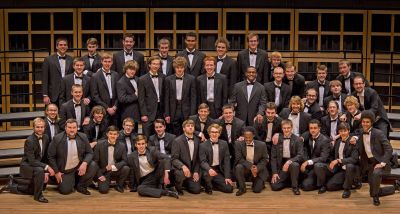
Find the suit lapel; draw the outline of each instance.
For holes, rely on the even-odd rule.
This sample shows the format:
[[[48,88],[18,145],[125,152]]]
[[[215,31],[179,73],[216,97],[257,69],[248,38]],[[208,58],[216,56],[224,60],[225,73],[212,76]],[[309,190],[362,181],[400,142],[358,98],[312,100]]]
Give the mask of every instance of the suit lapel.
[[[190,67],[191,71],[192,70],[197,62],[197,61],[199,57],[198,54],[199,56],[199,51],[196,49],[194,52],[192,63]]]
[[[257,50],[256,65],[256,69],[259,70],[257,69],[261,66],[260,65],[262,58],[260,51],[261,50]]]
[[[250,102],[255,95],[257,88],[256,89],[256,84],[254,84],[251,92],[249,101],[247,102]]]
[[[247,85],[245,80],[244,83],[242,86],[242,90],[245,96],[246,100],[246,102],[249,102],[250,100],[248,96],[247,89]]]

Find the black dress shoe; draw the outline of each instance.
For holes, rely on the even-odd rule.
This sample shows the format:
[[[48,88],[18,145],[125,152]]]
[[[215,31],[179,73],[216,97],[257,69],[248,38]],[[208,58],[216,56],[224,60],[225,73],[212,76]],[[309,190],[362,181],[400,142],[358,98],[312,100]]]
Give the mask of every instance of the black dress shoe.
[[[137,192],[137,186],[134,186],[130,188],[130,192]]]
[[[323,186],[318,190],[318,194],[322,194],[326,192],[327,190],[325,186]]]
[[[35,200],[42,203],[48,203],[48,200],[43,196],[41,196],[38,198],[33,199]]]
[[[119,193],[123,193],[124,192],[124,188],[121,186],[118,185],[114,187],[116,191],[121,192]]]
[[[91,193],[86,189],[88,188],[77,188],[77,191],[85,195],[91,195]]]
[[[184,194],[184,192],[182,190],[178,189],[177,192],[179,196],[183,196]]]
[[[295,196],[296,195],[300,195],[301,194],[299,188],[297,187],[293,187],[292,190]]]
[[[172,197],[178,199],[179,199],[179,196],[178,192],[172,191],[167,191],[167,196]]]
[[[355,183],[354,186],[355,189],[361,189],[362,185],[362,183],[363,182],[359,181]]]
[[[400,191],[400,180],[395,180],[394,184],[395,190]]]
[[[342,198],[349,198],[351,194],[350,190],[344,190],[343,195],[342,193]]]
[[[9,175],[9,180],[7,184],[8,185],[3,186],[0,190],[0,193],[5,192],[3,191],[9,192],[11,191],[11,187],[14,185],[13,180],[13,176],[11,175]]]
[[[240,189],[236,192],[236,196],[240,196],[244,194],[245,192],[246,194],[246,190]]]
[[[207,195],[212,195],[212,193],[213,193],[211,188],[205,188],[205,193],[209,194]]]
[[[379,197],[373,197],[373,203],[375,206],[379,206],[380,204],[380,202]]]

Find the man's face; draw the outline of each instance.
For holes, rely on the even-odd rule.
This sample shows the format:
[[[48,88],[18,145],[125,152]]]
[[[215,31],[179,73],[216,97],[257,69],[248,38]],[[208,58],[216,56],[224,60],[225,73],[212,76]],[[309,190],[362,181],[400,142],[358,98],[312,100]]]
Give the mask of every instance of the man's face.
[[[274,120],[274,119],[276,115],[276,111],[273,107],[272,109],[266,108],[265,112],[266,114],[267,119],[271,121]]]
[[[279,65],[281,62],[281,58],[279,57],[274,56],[272,57],[271,58],[271,62],[273,67],[275,67],[279,66]]]
[[[364,131],[368,131],[372,126],[372,123],[370,119],[368,118],[363,118],[361,122],[361,124],[363,128]]]
[[[130,51],[132,50],[135,43],[135,42],[132,37],[126,37],[123,41],[123,46],[125,50]]]
[[[71,91],[71,95],[72,95],[74,100],[80,102],[81,98],[82,100],[83,93],[82,88],[75,88]]]
[[[346,64],[347,63],[341,63],[343,64],[339,64],[339,71],[341,75],[346,76],[349,74],[350,70],[351,67]]]
[[[202,120],[206,120],[209,115],[210,111],[209,113],[209,109],[205,108],[202,108],[198,110],[198,114],[199,116]]]
[[[292,132],[292,126],[288,124],[283,124],[282,127],[282,131],[285,136],[289,136]]]
[[[130,78],[134,77],[136,73],[136,70],[128,68],[126,71],[126,75]]]
[[[327,71],[325,70],[317,70],[317,78],[320,82],[324,82],[326,79],[327,75]]]
[[[294,66],[290,67],[288,67],[286,68],[285,73],[286,77],[290,80],[293,80],[294,79],[295,71]]]
[[[147,144],[145,140],[140,140],[136,142],[135,145],[136,148],[139,154],[144,154],[146,150]]]
[[[106,134],[108,138],[108,140],[109,142],[114,143],[116,142],[119,135],[118,131],[110,131]]]
[[[307,93],[306,97],[307,101],[307,103],[312,104],[317,100],[317,92],[314,90],[308,90]]]
[[[76,61],[73,66],[75,72],[79,75],[81,75],[83,73],[85,66],[85,65],[84,61]]]
[[[342,87],[338,84],[334,84],[336,85],[332,85],[331,88],[330,86],[332,94],[336,95],[340,95],[341,93]]]
[[[257,49],[259,42],[257,36],[252,36],[254,37],[249,38],[248,43],[249,49],[253,51]]]
[[[188,135],[192,135],[194,132],[194,124],[186,124],[183,128],[184,133]]]
[[[46,115],[52,120],[55,120],[57,118],[58,112],[58,108],[56,106],[52,105],[48,106],[48,107],[46,111]]]
[[[297,113],[299,113],[301,109],[301,104],[298,102],[293,102],[291,106],[291,108],[292,112]]]
[[[351,113],[355,113],[357,109],[355,104],[350,104],[346,105],[347,112],[348,111]]]
[[[68,49],[68,46],[67,41],[61,40],[61,42],[60,40],[56,46],[57,51],[60,55],[64,56],[66,53]]]
[[[331,116],[335,116],[338,112],[338,108],[337,107],[334,103],[330,103],[328,106],[328,111]]]
[[[227,52],[227,48],[225,43],[218,43],[216,48],[217,54],[219,57],[223,57]]]
[[[77,134],[78,128],[77,123],[73,122],[75,123],[66,123],[65,128],[66,133],[69,138],[75,138],[76,134]]]
[[[156,59],[154,61],[153,59],[149,65],[149,69],[153,74],[157,73],[160,68],[161,64],[160,60]]]
[[[223,112],[223,117],[225,121],[232,121],[234,116],[234,111],[232,109],[228,108],[226,109],[224,109]]]
[[[43,122],[39,122],[35,123],[34,129],[34,133],[39,136],[42,136],[44,133],[45,127],[45,123]]]
[[[134,128],[134,124],[132,122],[128,121],[123,124],[124,133],[127,134],[131,134]]]
[[[167,44],[160,44],[159,49],[160,55],[164,57],[166,57],[168,55],[169,49],[169,45]]]
[[[255,80],[257,76],[257,72],[255,68],[250,67],[250,68],[247,69],[246,74],[247,79],[251,82],[255,81]]]
[[[340,129],[339,132],[339,134],[342,140],[346,140],[349,136],[350,132],[348,129]]]
[[[361,78],[355,78],[353,82],[353,86],[355,90],[359,93],[362,93],[363,89],[364,91],[365,85],[365,84]]]
[[[210,132],[208,133],[210,137],[210,138],[213,142],[217,142],[219,138],[220,134],[219,130],[216,128],[212,127],[210,130]]]
[[[274,69],[273,74],[274,78],[277,83],[281,83],[284,76],[284,72],[282,68],[280,67],[278,67]]]
[[[184,75],[185,67],[181,66],[177,66],[176,68],[175,66],[175,70],[176,76],[180,77]]]
[[[196,37],[189,36],[188,35],[185,39],[186,48],[190,50],[190,51],[194,49],[195,49],[196,45]]]
[[[320,133],[320,127],[316,124],[311,123],[310,125],[309,123],[309,131],[312,136],[315,137]]]
[[[154,127],[157,134],[158,135],[160,136],[164,134],[166,129],[166,127],[161,123],[154,123]]]
[[[102,61],[102,65],[105,71],[106,69],[106,71],[110,70],[113,62],[112,63],[112,58],[104,58]]]
[[[215,66],[214,61],[213,61],[209,60],[211,61],[206,61],[205,64],[205,68],[207,76],[212,76],[215,70]]]
[[[104,115],[101,113],[94,113],[93,115],[94,121],[100,123],[103,119]]]
[[[87,47],[89,54],[92,55],[96,53],[97,51],[98,46],[95,44],[88,44]]]
[[[248,143],[251,143],[252,142],[254,138],[254,134],[250,131],[247,131],[243,133],[244,140]]]

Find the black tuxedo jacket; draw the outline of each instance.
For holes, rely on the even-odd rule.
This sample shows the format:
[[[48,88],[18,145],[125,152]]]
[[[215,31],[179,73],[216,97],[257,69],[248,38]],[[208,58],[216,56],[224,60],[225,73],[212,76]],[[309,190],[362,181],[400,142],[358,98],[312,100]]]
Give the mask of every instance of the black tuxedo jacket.
[[[386,167],[390,167],[390,161],[392,156],[393,150],[393,149],[389,141],[385,135],[381,130],[372,127],[370,135],[370,139],[371,151],[373,156],[379,163],[383,162],[386,163]],[[363,137],[363,133],[362,129],[358,129],[356,133],[358,137],[359,147],[359,152],[361,159],[361,164],[364,166],[368,166],[368,158],[366,154],[364,144]]]
[[[89,123],[88,125],[83,126],[83,131],[86,135],[90,143],[91,142],[98,141],[98,140],[106,138],[106,131],[108,127],[108,121],[105,119],[100,123],[99,128],[98,135],[96,139],[96,124],[92,118]]]
[[[304,76],[298,73],[296,73],[293,80],[292,79],[293,83],[290,97],[294,96],[298,96],[301,98],[305,97],[304,96],[305,86],[305,80]],[[288,79],[286,76],[283,78],[283,82],[287,84],[288,85],[290,84]]]
[[[266,96],[265,89],[263,85],[257,82],[254,83],[252,91],[250,95],[250,98],[248,102],[247,85],[247,80],[235,84],[234,89],[229,102],[236,105],[236,117],[244,121],[249,120],[249,124],[252,125],[254,117],[258,114],[263,115],[265,107],[266,101]]]
[[[363,74],[358,72],[350,71],[350,80],[351,92],[353,93],[355,90],[353,86],[354,78],[356,76],[360,76],[364,77],[365,83],[367,88],[369,85],[369,83],[365,78]],[[348,92],[346,88],[345,87],[345,78],[340,73],[336,78],[336,80],[339,80],[342,84],[342,93],[348,94]]]
[[[189,116],[189,119],[194,121],[195,123],[195,135],[199,136],[199,135],[201,131],[201,124],[200,119],[197,113],[196,115]],[[209,117],[208,117],[205,123],[204,128],[202,133],[203,133],[206,139],[210,138],[207,130],[209,126],[215,122],[214,120]]]
[[[74,73],[71,74],[69,74],[64,77],[61,83],[60,103],[60,105],[72,99],[71,90],[74,83]],[[89,98],[90,100],[90,77],[83,75],[82,85],[83,87],[83,98]]]
[[[176,54],[176,56],[181,56],[185,58],[187,62],[187,66],[185,70],[185,74],[189,74],[195,77],[196,77],[202,74],[203,72],[203,61],[205,57],[205,54],[197,49],[194,50],[193,59],[191,66],[190,63],[188,56],[188,53],[186,49],[184,49]]]
[[[311,88],[314,88],[319,95],[319,88],[320,86],[318,80],[314,80],[312,81],[311,81],[306,84],[305,91],[304,93],[306,94],[307,90]],[[330,95],[331,95],[329,84],[330,84],[330,81],[326,80],[325,81],[324,88],[324,92],[323,96],[324,98],[329,96]],[[319,101],[319,96],[318,94],[316,102],[318,103]]]
[[[49,164],[57,174],[59,172],[64,172],[67,160],[68,153],[67,134],[64,132],[62,132],[57,135],[54,138],[48,149],[48,154]],[[76,143],[77,147],[78,155],[80,162],[85,162],[89,164],[92,160],[93,156],[93,152],[88,140],[85,134],[78,132],[76,135]]]
[[[346,121],[350,126],[350,133],[355,133],[358,129],[362,128],[361,124],[361,120],[354,120],[354,119],[353,115],[349,112],[347,111],[345,112],[346,116]],[[362,113],[358,110],[356,114],[354,116],[356,116]]]
[[[220,74],[224,74],[226,76],[228,88],[228,97],[232,93],[234,85],[239,81],[239,76],[238,71],[237,64],[235,60],[228,56],[227,56],[223,59],[223,63],[221,67]]]
[[[256,64],[257,76],[257,82],[262,83],[268,82],[268,78],[265,78],[269,76],[268,71],[269,73],[269,64],[267,58],[267,53],[266,51],[259,48],[257,50]],[[239,77],[239,82],[240,80],[244,80],[246,79],[245,74],[247,70],[248,67],[250,66],[249,49],[244,49],[238,53],[237,60],[238,69]]]
[[[140,114],[138,98],[135,93],[136,91],[134,87],[127,76],[123,75],[119,80],[117,83],[116,88],[119,106],[119,112],[121,116],[121,120],[123,120],[128,117],[130,117],[136,121],[134,122],[139,122],[140,120]],[[138,85],[138,77],[134,77],[137,84]],[[138,86],[136,87],[139,88]]]
[[[169,54],[166,58],[166,64],[167,62],[166,71],[165,73],[162,69],[162,65],[160,68],[158,72],[161,73],[162,73],[166,76],[169,76],[175,73],[175,72],[172,65],[173,63],[174,57],[170,56]],[[163,63],[165,62],[162,58],[161,62]],[[161,56],[157,54],[156,56],[159,56],[161,59]]]
[[[99,168],[97,172],[97,178],[103,176],[107,172],[106,167],[108,164],[108,150],[109,144],[107,139],[106,139],[99,141],[95,148],[94,152],[93,161],[95,161]],[[115,166],[119,171],[123,166],[127,165],[127,158],[125,146],[120,142],[117,141],[114,146],[114,152],[113,156],[114,158]]]
[[[82,58],[85,62],[85,67],[84,69],[88,71],[87,76],[90,77],[95,73],[99,70],[98,69],[102,68],[102,62],[101,57],[98,53],[94,56],[94,60],[92,65],[90,65],[90,62],[89,55],[87,54],[83,56],[82,57]]]
[[[258,122],[258,120],[255,121],[253,127],[255,128],[256,132],[256,139],[261,141],[265,141],[267,137],[268,121],[266,116],[263,116],[263,119],[261,123]],[[275,133],[280,133],[282,132],[281,125],[282,120],[279,116],[275,117],[273,121],[271,139],[273,135],[274,136]]]
[[[187,139],[185,135],[181,135],[176,138],[175,139],[172,144],[171,159],[172,164],[175,169],[182,169],[183,164],[184,165],[189,168],[189,169],[191,173],[196,173],[194,172],[200,173],[199,149],[200,140],[198,137],[194,136],[194,147],[193,158],[191,161],[189,147]]]
[[[214,78],[214,106],[217,112],[217,115],[221,115],[222,111],[222,107],[228,102],[228,88],[226,76],[222,74],[215,73]],[[202,103],[207,103],[207,77],[206,73],[201,75],[196,78],[196,83],[197,89],[196,91],[198,96],[197,97],[198,105]]]
[[[343,157],[341,165],[352,164],[357,164],[359,160],[359,153],[358,142],[356,145],[350,144],[350,140],[351,136],[346,140],[343,152]],[[341,141],[341,138],[340,138],[336,140],[335,144],[332,148],[331,157],[332,155],[332,160],[333,160],[339,159],[339,149]]]
[[[321,118],[321,133],[327,137],[330,138],[331,126],[331,119],[329,114]],[[341,122],[338,116],[337,121],[337,127],[338,127]],[[339,131],[337,128],[336,132],[336,134],[340,133],[337,131]]]
[[[48,95],[49,97],[51,102],[54,103],[58,101],[61,93],[61,87],[62,77],[60,64],[58,59],[58,55],[56,53],[46,57],[43,63],[42,68],[42,89],[43,95]],[[73,59],[70,55],[66,55],[65,64],[65,75],[72,73],[73,73],[73,70],[72,65]]]
[[[123,129],[119,131],[119,135],[117,139],[118,142],[125,146],[125,149],[128,154],[128,148],[126,142],[124,130]],[[131,144],[131,151],[132,153],[135,149],[135,142],[137,135],[137,133],[133,130],[129,136]]]
[[[50,124],[49,120],[45,117],[46,118],[42,118],[44,119],[46,124],[45,129],[44,135],[45,133],[49,138],[49,142],[52,142],[50,126]],[[54,124],[54,130],[55,132],[54,136],[55,136],[59,133],[61,132],[60,123],[60,122],[58,119]]]
[[[119,75],[120,76],[124,75],[123,66],[124,68],[125,62],[125,51],[123,50],[116,52],[113,55],[113,62],[111,70],[116,71]],[[146,72],[146,68],[144,60],[144,55],[138,51],[132,50],[132,52],[133,60],[134,60],[138,63],[139,67],[137,72],[136,75],[141,76],[145,74]]]
[[[271,169],[273,174],[279,174],[282,168],[285,163],[283,161],[283,134],[279,134],[279,138],[278,143],[277,145],[272,145],[271,150]],[[302,140],[298,137],[293,134],[291,135],[290,144],[290,159],[292,162],[296,162],[300,164],[302,164],[303,160],[304,152]]]
[[[150,121],[154,121],[156,119],[158,104],[157,93],[151,78],[152,78],[149,73],[147,73],[139,78],[138,82],[139,94],[138,92],[139,96],[138,98],[140,111],[141,116],[148,116],[148,117]],[[165,75],[161,73],[158,73],[158,81],[159,85],[160,101],[161,108],[162,110],[163,103],[163,99],[165,91],[164,89],[164,85]]]
[[[61,105],[60,112],[60,119],[59,123],[61,127],[62,130],[64,130],[66,120],[72,118],[76,119],[75,109],[73,100],[72,99]],[[83,105],[83,101],[81,101],[81,117],[80,119],[81,123],[81,127],[77,127],[81,130],[83,121],[86,117],[90,117],[90,107],[84,104]]]
[[[329,96],[324,98],[323,105],[324,103],[324,109],[327,110],[328,108],[329,102],[332,100],[334,100],[334,98],[332,94]],[[347,110],[346,109],[344,105],[344,102],[347,97],[347,95],[343,93],[340,96],[340,100],[341,98],[340,102],[342,110],[343,111]]]
[[[300,135],[308,130],[308,124],[311,119],[311,115],[309,114],[304,112],[300,112],[299,115],[300,116],[299,123],[299,131]],[[283,119],[288,119],[291,112],[292,111],[288,108],[284,108],[279,114],[279,116]]]
[[[118,81],[120,77],[116,72],[111,70],[111,85],[113,98],[112,96],[111,98],[108,89],[107,83],[102,70],[99,70],[99,72],[97,72],[91,77],[90,84],[90,88],[91,96],[94,102],[94,105],[100,105],[102,106],[106,109],[111,107],[116,106],[118,107],[118,103],[116,87]]]
[[[186,118],[196,113],[197,108],[196,95],[197,97],[196,88],[196,84],[195,77],[191,75],[186,74],[183,76],[182,93],[181,101],[183,117]],[[165,78],[165,116],[170,116],[172,121],[175,118],[177,102],[176,97],[176,75],[172,75]]]
[[[230,160],[230,154],[228,145],[226,141],[222,140],[218,140],[218,145],[219,169],[224,175],[225,179],[231,178],[230,169],[231,171]],[[210,140],[208,140],[200,144],[199,151],[200,165],[202,169],[206,171],[207,174],[210,168],[211,170],[211,168],[213,161],[213,151],[212,144]]]
[[[291,96],[291,92],[289,87],[287,84],[283,83],[281,84],[280,97],[280,103],[277,107],[277,113],[278,113],[284,108],[288,107]],[[275,102],[275,86],[274,82],[268,82],[264,84],[264,88],[265,88],[267,102]]]
[[[34,133],[28,137],[25,141],[24,146],[24,154],[21,161],[21,172],[20,172],[23,177],[30,178],[31,178],[33,174],[33,170],[32,167],[40,167],[44,169],[46,166],[48,162],[47,153],[50,142],[49,143],[49,138],[47,135],[43,135],[42,138],[42,148],[44,149],[41,149],[38,138]],[[28,167],[22,167],[24,166],[30,166]]]
[[[321,133],[319,135],[315,140],[315,143],[314,148],[312,147],[313,141],[311,134],[307,130],[302,136],[304,140],[304,160],[312,160],[314,164],[317,163],[327,163],[330,153],[331,148],[330,139]]]
[[[217,123],[221,126],[222,126],[222,132],[220,138],[221,139],[231,143],[233,143],[240,137],[242,133],[242,129],[245,125],[245,123],[244,121],[239,119],[239,118],[234,117],[233,122],[232,120],[231,137],[230,141],[228,138],[228,134],[226,128],[225,120],[222,118],[215,121]]]
[[[247,146],[245,141],[236,141],[235,144],[235,165],[239,164],[243,165],[246,169],[250,170],[253,164],[257,166],[258,176],[264,181],[268,180],[267,179],[268,174],[266,166],[269,158],[267,148],[265,143],[260,141],[254,140],[254,155],[253,160],[254,164],[246,160],[247,152]]]
[[[167,155],[171,155],[172,147],[173,142],[176,137],[174,134],[172,134],[165,132],[164,141],[164,143],[165,151]],[[160,150],[160,144],[158,139],[157,134],[156,134],[149,136],[148,145],[150,147],[155,147],[159,152]]]
[[[316,101],[311,105],[309,107],[307,103],[305,103],[304,108],[307,108],[308,110],[307,114],[308,112],[311,116],[311,119],[314,119],[321,120],[321,119],[324,115],[324,114],[319,105],[317,101]]]
[[[386,122],[390,124],[387,114],[382,101],[379,96],[377,92],[373,89],[369,87],[365,87],[364,92],[364,106],[362,107],[360,103],[360,110],[371,110],[375,115],[375,117],[379,117],[386,121]],[[352,94],[358,99],[359,102],[359,98],[356,91]]]

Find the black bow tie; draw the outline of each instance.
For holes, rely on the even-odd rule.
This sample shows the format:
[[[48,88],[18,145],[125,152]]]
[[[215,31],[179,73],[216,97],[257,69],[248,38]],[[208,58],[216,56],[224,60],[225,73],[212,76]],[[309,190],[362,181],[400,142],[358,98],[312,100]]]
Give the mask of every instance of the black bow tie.
[[[176,80],[183,80],[183,77],[176,77]]]
[[[223,59],[217,58],[217,64],[219,62],[223,62],[225,60],[222,58]]]
[[[204,124],[205,126],[206,122],[200,121],[200,124]]]
[[[291,115],[296,116],[299,114],[297,113],[293,113],[292,111]]]
[[[130,138],[132,136],[130,134],[126,134],[124,133],[125,138]]]
[[[350,75],[346,76],[348,77],[344,77],[344,80],[346,80],[350,79]]]
[[[76,138],[76,136],[72,137],[68,137],[68,140],[75,140]]]
[[[37,137],[38,141],[42,140],[44,138],[40,137]]]
[[[111,72],[104,72],[106,76],[111,76]]]
[[[214,145],[218,145],[218,141],[216,142],[214,142],[210,140],[213,146]]]
[[[187,52],[188,57],[190,55],[194,55],[194,52]]]
[[[254,52],[250,51],[250,55],[257,55],[257,52]]]
[[[164,137],[157,137],[158,141],[163,140],[164,140]]]
[[[290,140],[292,138],[288,137],[284,137],[283,140]]]
[[[334,102],[335,101],[339,101],[340,98],[338,97],[333,97]]]
[[[370,132],[363,132],[364,135],[370,135]]]
[[[127,56],[132,56],[133,52],[127,53],[126,51],[125,54]]]
[[[209,79],[207,80],[214,79],[216,78],[213,76],[209,77],[206,78]]]
[[[194,138],[191,138],[187,137],[187,141],[188,141],[192,140],[193,142]]]
[[[160,56],[161,60],[167,60],[169,58],[167,57],[161,57]]]
[[[252,82],[247,81],[247,85],[254,85],[254,81]]]
[[[151,78],[158,78],[158,74],[154,75],[151,75],[150,73]]]
[[[83,80],[83,76],[75,76],[75,79],[79,79]]]
[[[50,120],[47,121],[52,125],[56,125],[54,124],[56,123]]]
[[[81,106],[81,103],[74,103],[74,107]]]
[[[91,59],[95,59],[95,55],[92,56],[88,55],[88,58]]]
[[[115,144],[112,144],[108,143],[108,147],[109,146],[115,147]]]
[[[139,154],[139,156],[146,156],[146,154]]]
[[[325,87],[325,83],[323,83],[323,84],[318,82],[319,87],[322,87],[320,86]]]
[[[281,89],[281,86],[275,85],[274,84],[275,88]]]
[[[246,142],[246,146],[249,147],[254,147],[254,144],[247,144]]]
[[[232,122],[225,122],[225,125],[232,125]]]
[[[59,61],[61,59],[66,60],[66,56],[58,56]]]
[[[134,77],[128,77],[129,80],[134,80],[136,78]]]
[[[333,122],[337,122],[337,119],[331,119],[330,122],[332,123]]]

